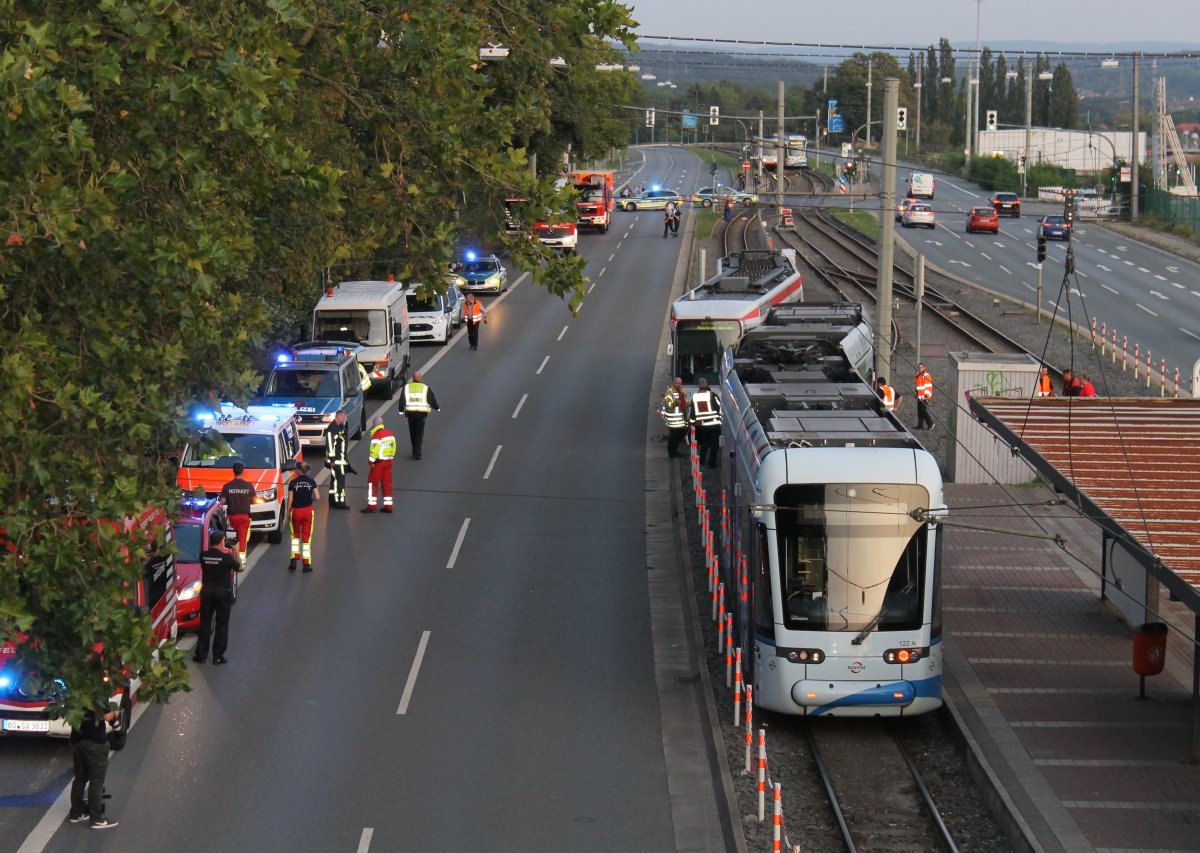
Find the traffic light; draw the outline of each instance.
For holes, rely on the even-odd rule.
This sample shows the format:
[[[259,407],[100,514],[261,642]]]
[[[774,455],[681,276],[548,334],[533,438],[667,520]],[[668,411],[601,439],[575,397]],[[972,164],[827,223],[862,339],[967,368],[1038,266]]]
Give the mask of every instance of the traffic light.
[[[651,108],[645,111],[645,126],[650,127],[655,127],[655,109]]]
[[[1040,264],[1044,262],[1046,258],[1047,241],[1045,236],[1039,234],[1037,238],[1037,263]]]
[[[719,125],[719,106],[714,105],[709,107],[709,125],[714,126]]]
[[[986,130],[991,131],[996,131],[998,126],[998,114],[996,110],[988,110],[986,113]]]
[[[896,115],[896,126],[898,131],[905,131],[907,128],[907,107],[901,106],[897,108]]]

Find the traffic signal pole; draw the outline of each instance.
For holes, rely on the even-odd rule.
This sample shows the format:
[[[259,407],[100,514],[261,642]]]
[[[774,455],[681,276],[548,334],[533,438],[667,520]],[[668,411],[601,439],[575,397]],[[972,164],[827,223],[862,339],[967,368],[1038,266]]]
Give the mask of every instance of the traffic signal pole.
[[[881,177],[879,261],[877,275],[877,309],[874,363],[876,377],[890,377],[893,274],[894,242],[895,237],[894,222],[897,151],[898,78],[889,77],[884,79],[883,128],[881,144],[882,173]]]

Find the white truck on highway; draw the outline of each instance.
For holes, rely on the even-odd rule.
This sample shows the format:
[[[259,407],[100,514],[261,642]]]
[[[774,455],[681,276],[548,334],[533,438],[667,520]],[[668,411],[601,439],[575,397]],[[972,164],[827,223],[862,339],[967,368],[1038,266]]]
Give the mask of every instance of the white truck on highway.
[[[907,194],[909,198],[925,198],[933,200],[935,192],[935,180],[933,175],[926,173],[911,173],[908,180],[908,190]]]

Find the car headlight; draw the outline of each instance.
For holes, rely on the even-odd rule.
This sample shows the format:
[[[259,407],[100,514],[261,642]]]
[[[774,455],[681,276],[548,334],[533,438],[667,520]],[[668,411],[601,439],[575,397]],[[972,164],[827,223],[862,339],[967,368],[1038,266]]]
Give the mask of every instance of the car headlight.
[[[260,490],[256,490],[256,502],[266,502],[275,500],[277,496],[277,491],[274,487],[270,489]]]
[[[486,279],[484,283],[487,286],[498,286],[500,279],[498,274],[493,274]]]
[[[336,411],[335,413],[331,413],[320,416],[320,421],[327,423],[332,422],[336,416]]]
[[[180,592],[178,596],[178,601],[187,601],[195,599],[200,595],[202,588],[202,580],[195,580],[186,585]]]

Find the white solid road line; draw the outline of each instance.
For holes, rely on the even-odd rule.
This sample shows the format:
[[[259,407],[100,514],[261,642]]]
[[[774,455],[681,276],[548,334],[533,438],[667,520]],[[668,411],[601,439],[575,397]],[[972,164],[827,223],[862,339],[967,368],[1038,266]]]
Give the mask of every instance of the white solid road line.
[[[546,355],[537,370],[535,375],[540,375],[548,362],[550,357],[549,355]]]
[[[489,479],[502,447],[502,445],[498,445],[492,456],[490,461],[484,474],[483,479]]]
[[[356,853],[368,853],[374,830],[369,827],[367,827],[362,830]]]
[[[1119,291],[1105,284],[1101,284],[1102,288],[1116,295],[1120,295]]]
[[[466,517],[457,536],[450,556],[446,568],[451,570],[455,564],[469,526],[472,518]]]
[[[397,715],[406,715],[420,668],[431,632],[427,629],[422,635],[397,711]]]
[[[527,399],[528,395],[527,393],[522,395],[512,415],[512,419],[517,419],[522,408]]]
[[[1135,303],[1136,307],[1155,317],[1159,316],[1157,313],[1139,303]]]
[[[561,341],[567,332],[568,326],[564,325],[563,329],[561,331],[556,340]]]
[[[999,264],[999,268],[1007,274],[1012,276],[1012,272],[1004,266]]]
[[[1187,329],[1180,327],[1180,331],[1197,340],[1200,340],[1200,336],[1194,333]]]

